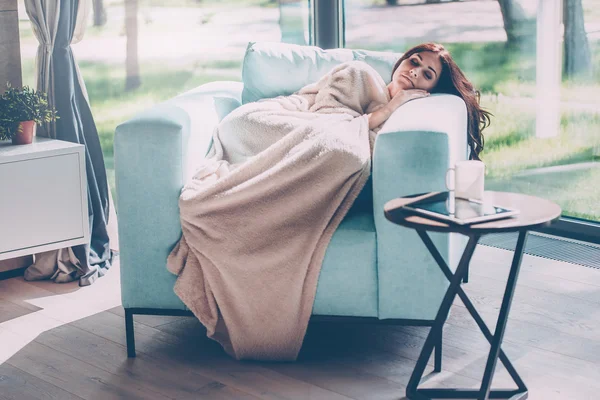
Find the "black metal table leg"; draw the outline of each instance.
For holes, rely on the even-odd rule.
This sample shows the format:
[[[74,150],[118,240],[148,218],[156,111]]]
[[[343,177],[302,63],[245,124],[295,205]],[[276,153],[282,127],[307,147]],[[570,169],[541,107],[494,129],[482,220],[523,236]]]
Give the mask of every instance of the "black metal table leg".
[[[125,314],[126,336],[127,350],[127,354],[128,358],[136,357],[135,342],[133,318],[133,314],[131,310],[127,308],[124,309]]]
[[[513,399],[527,399],[527,388],[506,355],[502,350],[501,346],[523,253],[527,231],[520,232],[497,324],[494,336],[489,329],[460,285],[465,276],[479,236],[471,236],[454,275],[449,268],[428,235],[425,230],[417,230],[419,235],[440,267],[450,283],[435,320],[424,345],[408,385],[406,395],[410,399],[461,398],[486,399],[490,398]],[[439,338],[453,301],[457,293],[491,345],[482,384],[479,390],[450,388],[432,389],[418,389],[419,384],[432,351],[431,346],[428,342]],[[504,365],[518,387],[516,390],[491,390],[491,384],[498,357]]]
[[[479,396],[480,399],[487,399],[490,392],[491,385],[498,357],[506,326],[518,275],[527,236],[527,231],[520,231],[508,279],[499,314],[493,339],[484,374]]]
[[[443,332],[441,332],[441,333],[436,344],[435,345],[434,368],[434,372],[441,372],[442,366],[442,352],[443,336]]]
[[[491,344],[494,338],[491,332],[487,326],[460,285],[458,288],[458,294],[467,309],[481,330],[487,340]],[[431,251],[432,255],[449,281],[453,275],[453,274],[443,258],[431,240],[431,239],[424,231],[418,231],[419,235],[423,241]],[[502,349],[500,349],[499,357],[509,373],[521,391],[527,391],[527,388],[514,367]],[[524,248],[524,241],[520,250],[518,246],[516,254],[515,252],[515,257],[520,257]]]
[[[409,399],[418,399],[424,397],[417,397],[417,387],[423,375],[425,368],[430,357],[434,346],[442,332],[444,323],[448,315],[451,306],[456,296],[458,287],[475,249],[477,243],[479,239],[479,235],[475,235],[470,237],[457,268],[457,272],[453,275],[448,288],[438,311],[433,325],[427,337],[408,384],[406,394]],[[425,243],[429,249],[429,243]]]

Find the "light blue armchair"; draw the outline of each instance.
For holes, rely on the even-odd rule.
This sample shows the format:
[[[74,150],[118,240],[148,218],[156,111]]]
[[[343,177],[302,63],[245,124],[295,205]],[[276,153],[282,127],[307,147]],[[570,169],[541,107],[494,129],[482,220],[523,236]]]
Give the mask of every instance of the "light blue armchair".
[[[375,67],[387,83],[391,80],[391,70],[399,54],[345,49],[323,50],[313,47],[276,43],[249,43],[243,63],[243,82],[217,82],[209,83],[148,109],[117,127],[114,145],[121,262],[122,301],[126,317],[128,356],[135,356],[133,314],[191,315],[172,289],[177,278],[166,270],[166,258],[181,235],[178,202],[180,191],[196,164],[202,160],[210,146],[213,129],[220,119],[237,106],[263,98],[290,94],[323,76],[334,66],[347,61],[360,59]],[[385,219],[382,206],[392,198],[416,193],[443,190],[446,169],[455,162],[467,158],[467,119],[465,103],[459,98],[451,95],[433,95],[427,98],[411,101],[397,110],[382,128],[375,142],[372,177],[335,233],[328,247],[320,275],[313,310],[313,318],[340,319],[358,318],[368,321],[428,326],[432,323],[448,283],[415,232],[392,224]],[[432,239],[451,268],[455,268],[466,242],[459,236],[432,233]],[[436,371],[441,368],[441,342],[436,351]]]

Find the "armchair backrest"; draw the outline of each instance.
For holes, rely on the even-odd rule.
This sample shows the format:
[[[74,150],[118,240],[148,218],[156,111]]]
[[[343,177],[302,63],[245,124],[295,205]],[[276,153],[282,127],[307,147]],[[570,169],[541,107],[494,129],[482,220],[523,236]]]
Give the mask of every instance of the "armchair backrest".
[[[274,42],[250,42],[245,53],[242,72],[242,79],[244,86],[242,94],[242,104],[281,95],[290,95],[308,84],[315,82],[337,65],[354,60],[361,60],[366,62],[379,72],[387,84],[391,79],[391,72],[394,64],[401,57],[400,53],[345,49],[336,49],[324,50],[317,47]]]

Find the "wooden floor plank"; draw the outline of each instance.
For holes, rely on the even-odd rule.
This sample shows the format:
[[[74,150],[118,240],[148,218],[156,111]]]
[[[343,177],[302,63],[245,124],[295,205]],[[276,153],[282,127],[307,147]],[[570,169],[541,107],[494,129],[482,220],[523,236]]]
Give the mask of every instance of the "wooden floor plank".
[[[550,324],[534,324],[525,320],[517,319],[510,319],[507,325],[507,332],[505,340],[516,343],[529,346],[536,349],[545,350],[595,363],[600,363],[600,340],[591,338],[587,338],[563,332],[558,326],[553,326]],[[478,328],[465,307],[457,305],[452,311],[448,319],[448,323],[458,326],[467,327],[474,330],[478,330]],[[478,308],[479,313],[490,329],[494,328],[498,315],[498,310]]]
[[[275,364],[270,366],[271,369],[278,372],[299,380],[339,393],[354,399],[395,399],[403,397],[405,392],[405,385],[368,373],[351,368],[332,360],[326,360],[320,359],[313,362],[307,360],[302,362],[292,363]]]
[[[364,352],[381,352],[394,354],[412,361],[410,365],[414,365],[419,356],[429,328],[419,327],[423,335],[417,335],[396,329],[392,326],[384,326],[368,329],[358,326],[354,328],[361,337],[361,341],[369,344]],[[477,352],[448,343],[444,343],[444,371],[448,371],[476,381],[481,379],[485,363],[484,352]],[[497,379],[502,382],[510,382],[506,374],[500,368]],[[348,343],[347,347],[354,349],[359,346],[367,347],[356,340]],[[433,368],[433,357],[430,358],[426,372],[431,372]]]
[[[572,281],[600,287],[600,274],[597,269],[584,267],[579,265],[569,263],[526,254],[524,254],[521,267],[522,271],[530,271],[534,272],[542,279],[548,279],[549,277],[560,278],[567,281]],[[496,263],[510,267],[514,252],[489,246],[478,245],[472,261],[473,272],[487,267],[489,263]]]
[[[161,325],[169,324],[181,320],[187,317],[171,316],[149,315],[134,315],[136,322],[152,327],[157,327]],[[124,318],[124,310],[122,307],[119,307],[106,310],[120,316]]]
[[[506,343],[503,348],[534,395],[530,397],[536,399],[557,398],[541,396],[569,393],[570,397],[565,398],[582,399],[592,398],[598,391],[596,385],[590,383],[597,380],[597,368],[592,367],[593,364],[547,352],[539,352],[527,347]],[[485,345],[485,339],[472,331],[468,332],[459,332],[452,335],[445,331],[443,369],[452,373],[467,376],[480,382],[490,346]],[[389,334],[381,333],[370,339],[386,351],[407,355],[405,343],[420,335],[422,342],[427,334],[427,328],[410,328],[410,332],[401,332],[409,328],[399,327],[390,327],[391,330],[397,330],[397,334]],[[494,387],[514,387],[513,383],[505,369],[499,363],[494,380]],[[590,385],[581,383],[587,381]]]
[[[23,306],[4,299],[0,299],[0,324],[7,321],[23,316],[35,311],[32,310],[28,307]]]
[[[21,369],[47,382],[85,399],[113,399],[118,398],[163,400],[169,398],[159,393],[144,389],[126,375],[116,375],[107,372],[86,362],[80,361],[66,354],[33,341],[21,349],[11,358],[6,362],[11,366]],[[95,362],[90,357],[89,362]]]
[[[206,338],[203,329],[197,320],[192,318],[186,318],[191,329],[198,329],[202,335],[194,337],[188,333],[175,335],[141,324],[135,323],[136,335],[136,349],[141,354],[145,354],[162,362],[174,362],[181,368],[187,368],[202,376],[211,378],[235,389],[265,399],[348,399],[338,394],[270,370],[257,363],[247,362],[238,362],[227,356],[217,343]],[[75,323],[78,327],[92,331],[101,336],[125,345],[124,328],[124,322],[122,318],[112,312],[105,312]],[[185,326],[179,329],[186,330]]]
[[[507,330],[503,348],[521,375],[527,383],[544,376],[547,381],[544,386],[563,392],[568,388],[573,393],[582,397],[600,391],[600,372],[597,367],[597,363],[581,360],[573,357],[539,349],[531,346],[521,344],[517,337],[522,334],[519,329]],[[489,350],[489,345],[474,323],[467,327],[454,324],[453,316],[460,312],[467,314],[466,310],[462,311],[455,307],[444,330],[444,340],[446,351],[444,355],[444,360],[450,358],[450,366],[445,362],[445,368],[457,368],[451,364],[456,364],[457,360],[454,356],[453,348],[468,348],[472,354],[482,354],[486,355]],[[424,340],[427,334],[427,329],[415,327],[398,327],[397,330],[406,331],[409,335],[420,337]],[[503,381],[510,382],[505,372]],[[473,373],[482,366],[482,358],[478,367]],[[472,370],[468,369],[461,372],[465,373]]]
[[[31,282],[25,281],[23,277],[17,277],[7,280],[0,280],[0,298],[9,299],[12,301],[24,301],[56,295],[54,291],[48,289],[57,284],[45,282],[42,286],[41,284],[36,285],[35,282]],[[77,288],[71,284],[65,284],[69,287],[68,291],[77,290]]]
[[[403,385],[407,383],[413,371],[418,354],[415,350],[413,358],[404,357],[388,351],[383,351],[373,343],[356,338],[346,342],[335,349],[336,345],[329,345],[325,343],[318,344],[307,341],[303,353],[312,360],[318,360],[317,356],[310,354],[318,351],[322,348],[327,349],[327,353],[339,363],[365,373],[369,373]],[[466,387],[477,384],[478,380],[454,372],[444,371],[440,374],[427,375],[427,382],[429,386],[442,381],[455,386]],[[341,329],[329,329],[330,335],[335,334],[340,335]],[[350,326],[345,328],[346,332],[354,328]],[[433,360],[430,364],[431,369],[433,365]],[[321,333],[316,331],[315,335]],[[357,336],[361,334],[357,331]]]
[[[600,384],[600,372],[595,367],[596,363],[591,362],[545,350],[538,349],[515,341],[515,331],[506,332],[507,338],[503,343],[503,348],[512,361],[523,364],[523,368],[531,369],[531,374],[542,373],[561,378],[570,379],[575,374],[579,377],[590,380],[590,385],[594,387]],[[481,333],[474,327],[465,327],[456,325],[449,321],[444,330],[444,343],[452,349],[461,348],[468,345],[471,353],[486,354],[489,350],[489,345]],[[427,334],[427,330],[419,327],[398,327],[397,330],[402,331],[411,336],[418,337],[424,340]],[[453,355],[453,351],[449,351],[444,357]]]
[[[74,395],[60,388],[19,369],[7,364],[2,364],[0,367],[0,400],[82,400],[82,398]]]
[[[550,275],[545,276],[541,279],[537,269],[529,270],[522,269],[519,274],[518,283],[519,287],[535,288],[535,289],[572,298],[576,301],[580,299],[591,303],[600,304],[600,289],[598,286],[566,279]],[[483,276],[498,281],[497,285],[505,285],[507,280],[510,263],[506,264],[493,262],[489,262],[483,267],[476,267],[471,269],[471,277]],[[575,275],[579,269],[586,267],[569,264],[568,268],[573,269]]]
[[[369,390],[380,394],[385,398],[397,398],[391,396],[398,391],[379,388],[381,381],[372,378],[375,376],[397,384],[404,388],[408,382],[423,343],[421,338],[412,336],[406,340],[391,336],[390,326],[372,326],[361,324],[315,323],[310,326],[301,354],[303,360],[312,364],[331,363],[333,384],[347,376],[355,376],[357,382],[365,383],[365,391],[349,392],[352,397],[367,398]],[[467,377],[455,368],[450,373],[428,375],[425,386],[435,385],[443,381],[452,386],[468,386],[477,383],[477,379]],[[310,382],[321,385],[328,384],[319,381],[319,376],[311,377],[308,371],[303,371],[300,365],[300,371],[295,371],[293,366],[289,366],[290,372],[299,378],[303,372],[307,374],[304,379],[314,379]],[[331,390],[341,390],[332,385]],[[432,371],[433,358],[429,364]],[[450,349],[450,353],[457,351]],[[365,378],[359,379],[363,374]]]
[[[25,282],[21,277],[0,282],[0,342],[4,345],[0,351],[0,398],[62,399],[167,398],[242,399],[401,399],[429,328],[353,324],[311,323],[298,361],[293,363],[238,362],[228,357],[217,343],[208,339],[202,325],[192,317],[135,316],[137,359],[126,358],[123,312],[120,304],[119,267],[117,262],[104,278],[87,288],[80,288],[76,283],[60,285],[49,282]],[[600,270],[525,255],[503,347],[530,389],[530,399],[596,399],[600,388],[600,312]],[[432,374],[433,359],[429,360],[423,386],[478,387],[489,347],[463,305],[456,301],[444,330],[444,361],[442,374]],[[470,282],[464,286],[487,324],[494,325],[512,256],[511,252],[480,245],[473,259]],[[512,382],[503,367],[499,365],[493,386],[511,386]],[[21,389],[23,397],[15,397]]]
[[[190,370],[182,369],[172,362],[159,362],[155,359],[149,358],[142,353],[134,359],[127,359],[125,347],[121,345],[71,325],[63,325],[39,336],[35,341],[67,354],[83,362],[92,360],[93,365],[107,372],[118,375],[124,375],[133,380],[142,387],[150,391],[160,393],[170,398],[185,399],[197,399],[200,392],[204,396],[215,395],[224,391],[227,387],[220,382],[204,377]]]
[[[597,304],[588,302],[584,300],[573,301],[568,297],[546,292],[533,288],[518,286],[514,295],[510,313],[511,320],[526,322],[534,326],[539,326],[551,328],[575,337],[596,340],[600,331],[600,308]],[[493,313],[500,309],[505,286],[496,280],[480,276],[474,276],[464,288],[477,309]]]

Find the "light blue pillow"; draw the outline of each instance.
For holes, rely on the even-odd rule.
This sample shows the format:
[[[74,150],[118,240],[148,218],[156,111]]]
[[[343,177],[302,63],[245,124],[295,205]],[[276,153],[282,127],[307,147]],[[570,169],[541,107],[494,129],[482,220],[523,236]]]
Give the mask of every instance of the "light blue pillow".
[[[337,49],[324,50],[314,46],[309,46],[275,42],[250,42],[247,47],[243,63],[242,78],[244,86],[242,94],[242,104],[259,100],[265,98],[271,98],[281,95],[290,95],[308,84],[315,82],[338,65],[348,61],[359,60],[366,62],[379,72],[386,84],[391,81],[391,72],[395,63],[402,55],[397,53],[365,50]]]
[[[357,50],[353,50],[355,60],[364,61],[374,68],[381,76],[386,84],[391,82],[392,69],[395,64],[401,57],[402,53],[385,52],[381,51]]]
[[[213,97],[216,113],[217,111],[218,121],[220,122],[231,112],[242,104],[236,98],[230,97],[225,97],[215,96]]]
[[[352,51],[348,49],[338,49],[324,50],[317,47],[274,42],[250,42],[247,48],[243,63],[242,78],[244,85],[242,96],[242,103],[244,104],[266,98],[271,98],[281,95],[290,95],[310,83],[315,82],[336,66],[354,59]]]

